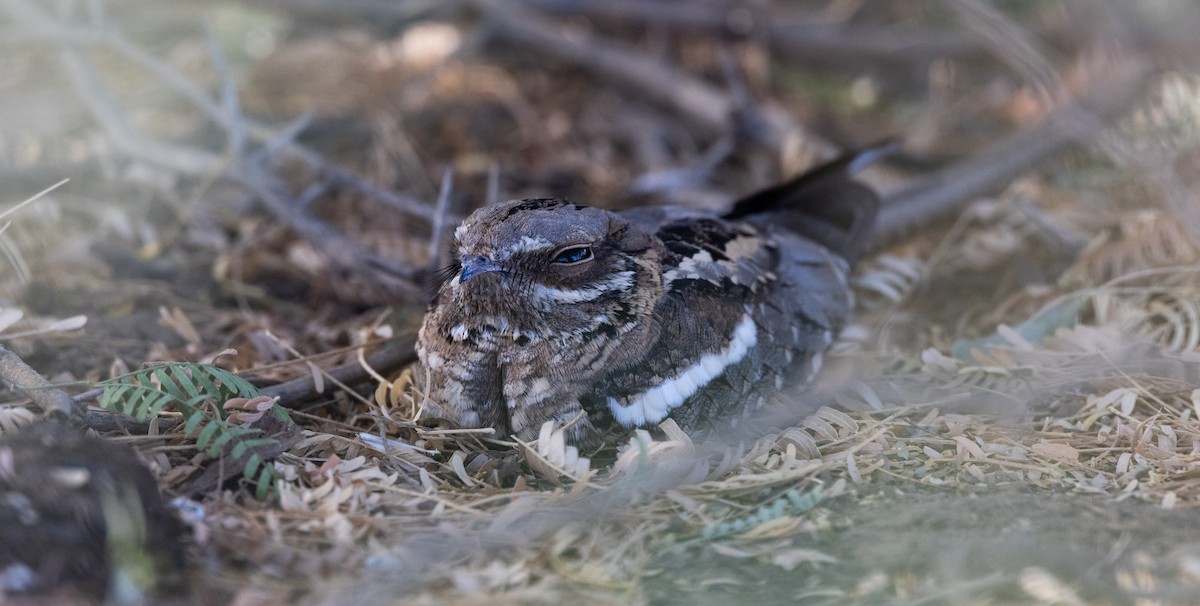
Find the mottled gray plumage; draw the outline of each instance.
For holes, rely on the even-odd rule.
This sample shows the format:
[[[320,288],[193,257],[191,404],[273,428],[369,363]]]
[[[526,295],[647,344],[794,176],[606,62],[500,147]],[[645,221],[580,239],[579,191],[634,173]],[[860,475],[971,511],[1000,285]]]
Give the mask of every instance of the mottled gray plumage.
[[[498,434],[533,439],[547,419],[570,425],[569,438],[584,447],[624,435],[632,427],[652,426],[669,416],[687,431],[702,430],[752,412],[779,389],[807,383],[819,368],[821,356],[843,325],[850,306],[847,274],[878,209],[878,196],[851,178],[852,172],[879,153],[875,150],[843,157],[784,184],[743,199],[724,215],[676,207],[649,207],[614,213],[557,199],[517,200],[479,209],[455,231],[454,255],[458,262],[432,302],[420,332],[413,378],[427,416],[448,419],[463,427],[494,427]]]

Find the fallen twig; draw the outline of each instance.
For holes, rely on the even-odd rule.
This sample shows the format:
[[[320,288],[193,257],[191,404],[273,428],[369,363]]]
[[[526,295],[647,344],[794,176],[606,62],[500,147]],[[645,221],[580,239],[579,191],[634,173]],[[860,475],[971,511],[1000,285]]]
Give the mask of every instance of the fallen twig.
[[[415,359],[415,337],[407,336],[394,339],[382,348],[366,357],[367,365],[379,372],[386,374],[392,372]],[[286,408],[298,408],[318,395],[312,376],[305,376],[263,388],[259,392],[265,396],[279,398],[280,405]],[[365,380],[371,375],[362,365],[355,361],[328,370],[324,374],[334,380],[351,385]]]
[[[297,17],[309,19],[324,26],[334,23],[345,22],[368,23],[374,26],[394,30],[406,23],[421,19],[429,18],[435,13],[451,13],[459,9],[458,2],[451,0],[411,0],[400,3],[383,0],[340,0],[334,4],[324,0],[248,0],[250,4],[287,12]]]
[[[1138,60],[1112,67],[1107,78],[1074,102],[1051,112],[1046,118],[1013,134],[982,151],[933,174],[917,180],[902,189],[885,194],[885,205],[878,218],[876,235],[872,244],[874,248],[882,248],[912,233],[921,226],[953,214],[980,196],[993,192],[1072,146],[1090,140],[1102,132],[1106,123],[1128,112],[1141,98],[1154,71],[1150,64]]]
[[[406,295],[413,295],[419,291],[417,271],[378,254],[359,243],[344,236],[330,225],[305,212],[292,198],[285,185],[275,176],[258,167],[242,166],[235,170],[231,170],[229,174],[256,194],[273,214],[287,222],[289,226],[315,245],[340,267],[368,277],[374,283],[393,287],[394,291]]]
[[[757,107],[753,115],[738,115],[739,107],[734,96],[661,62],[591,36],[567,34],[558,25],[531,11],[513,3],[500,0],[476,0],[475,4],[487,19],[493,33],[499,38],[531,47],[542,53],[576,64],[614,81],[660,105],[674,109],[695,126],[715,135],[742,130],[753,140],[774,149],[781,149],[789,139],[798,139],[822,154],[832,154],[833,146],[815,135],[806,131],[784,111],[770,106]]]
[[[446,230],[454,225],[447,222],[453,182],[453,172],[448,167],[443,173],[436,208],[428,251],[428,265],[431,270],[436,270],[443,265],[443,258],[446,254],[443,248],[443,241]]]
[[[834,22],[817,14],[780,23],[773,21],[770,14],[750,2],[662,2],[639,0],[525,0],[545,13],[583,15],[600,20],[639,24],[707,34],[761,39],[774,53],[821,63],[855,64],[904,63],[920,66],[944,57],[962,58],[985,53],[986,49],[977,38],[954,31],[923,30],[899,32],[894,29]]]
[[[94,27],[88,28],[59,23],[24,0],[8,0],[0,6],[38,38],[55,44],[61,48],[79,49],[86,45],[101,45],[154,76],[171,90],[182,96],[208,119],[223,129],[236,142],[244,132],[244,137],[262,145],[273,153],[285,154],[306,163],[309,167],[407,214],[425,219],[432,219],[432,209],[421,201],[380,187],[345,169],[336,166],[314,151],[296,142],[293,137],[308,124],[303,120],[296,123],[302,128],[291,128],[282,133],[234,111],[237,105],[229,100],[231,78],[223,71],[219,54],[214,55],[214,66],[224,83],[222,102],[217,102],[200,86],[151,53],[131,42],[115,29]]]
[[[83,409],[65,392],[53,386],[39,373],[27,364],[16,354],[6,348],[0,347],[0,378],[11,385],[14,389],[22,391],[46,414],[62,419],[77,418],[83,416]]]
[[[102,433],[116,433],[134,435],[145,435],[149,434],[152,423],[156,422],[160,432],[170,431],[182,423],[184,419],[180,417],[159,417],[149,420],[139,421],[130,416],[106,410],[88,409],[77,422],[84,427]],[[89,399],[76,396],[75,400]],[[91,397],[97,397],[101,394],[97,393]],[[102,393],[103,390],[95,390]]]
[[[420,292],[416,270],[381,256],[342,234],[295,203],[285,185],[254,160],[258,155],[238,153],[248,137],[289,153],[321,172],[334,177],[337,183],[350,185],[399,209],[431,220],[434,212],[429,207],[365,182],[348,171],[334,167],[317,154],[290,141],[279,141],[277,133],[247,122],[237,110],[231,76],[223,75],[223,102],[215,102],[201,89],[165,64],[111,30],[94,30],[62,25],[24,0],[8,0],[1,5],[14,19],[58,44],[61,62],[89,110],[117,147],[131,157],[193,177],[205,178],[224,173],[257,194],[269,210],[324,253],[341,269],[364,275],[374,283],[381,283],[401,295],[413,295]],[[85,42],[103,43],[131,61],[143,67],[181,95],[226,132],[233,155],[225,156],[203,149],[162,142],[146,136],[132,126],[82,47]],[[221,72],[223,63],[218,53],[214,60],[215,67]]]
[[[1035,37],[1025,28],[984,0],[955,0],[949,3],[961,22],[987,46],[991,53],[1020,75],[1027,84],[1033,86],[1043,102],[1050,104],[1061,101],[1067,92],[1055,68],[1050,62],[1041,46],[1041,41]]]

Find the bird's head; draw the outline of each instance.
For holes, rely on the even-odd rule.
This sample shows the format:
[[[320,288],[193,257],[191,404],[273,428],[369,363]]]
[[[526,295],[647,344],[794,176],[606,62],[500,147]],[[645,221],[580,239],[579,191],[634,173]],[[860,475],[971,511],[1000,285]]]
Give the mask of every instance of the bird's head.
[[[545,314],[587,317],[621,303],[631,305],[648,284],[661,282],[656,263],[658,253],[653,238],[613,213],[557,199],[515,200],[483,208],[469,216],[455,231],[453,256],[455,264],[443,289],[449,289],[451,298],[493,314],[508,313],[520,316],[524,310]]]

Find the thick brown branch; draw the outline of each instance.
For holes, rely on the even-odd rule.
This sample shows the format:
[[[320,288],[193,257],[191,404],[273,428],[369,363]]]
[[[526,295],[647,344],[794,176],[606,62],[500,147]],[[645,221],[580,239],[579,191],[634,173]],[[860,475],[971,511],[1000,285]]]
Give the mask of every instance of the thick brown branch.
[[[307,213],[295,203],[284,185],[273,175],[253,166],[240,166],[230,174],[258,196],[271,213],[285,221],[291,228],[311,242],[338,266],[368,277],[372,282],[390,286],[395,292],[408,296],[419,292],[416,270],[381,256],[359,243],[344,236],[328,224]]]
[[[63,418],[77,417],[82,414],[82,410],[67,393],[53,386],[39,373],[27,364],[16,354],[0,346],[0,379],[8,383],[16,390],[23,391],[45,413]]]
[[[774,52],[791,57],[800,57],[822,63],[857,64],[899,63],[924,64],[941,57],[980,54],[986,51],[979,41],[961,33],[930,30],[899,32],[892,29],[824,22],[816,14],[809,22],[775,23],[769,13],[745,2],[660,2],[641,0],[526,0],[530,4],[547,13],[584,15],[597,20],[633,23],[713,35],[762,37]]]
[[[785,112],[772,106],[756,108],[756,114],[739,124],[735,120],[737,112],[747,109],[738,105],[733,96],[704,81],[694,78],[662,62],[591,36],[567,34],[556,24],[518,4],[501,0],[476,0],[476,5],[485,17],[497,37],[580,66],[613,81],[659,105],[671,108],[695,126],[713,134],[724,134],[741,127],[756,141],[779,150],[789,138],[797,137],[823,154],[830,154],[834,147],[806,131]]]
[[[367,356],[366,361],[371,368],[380,373],[386,375],[415,360],[415,337],[410,335],[393,339],[381,349]],[[318,395],[313,378],[309,376],[305,376],[261,389],[260,393],[268,397],[280,397],[280,405],[289,408],[297,408]],[[366,380],[371,375],[357,362],[351,362],[326,371],[326,376],[346,384],[355,384]]]
[[[1102,132],[1106,123],[1126,114],[1143,96],[1153,72],[1151,66],[1143,62],[1131,61],[1110,70],[1107,78],[1074,102],[1051,112],[1046,118],[1011,135],[983,151],[885,196],[885,206],[880,214],[874,245],[881,248],[911,233],[923,225],[955,213],[978,197],[1001,189],[1022,174],[1035,168],[1074,145],[1090,140]]]

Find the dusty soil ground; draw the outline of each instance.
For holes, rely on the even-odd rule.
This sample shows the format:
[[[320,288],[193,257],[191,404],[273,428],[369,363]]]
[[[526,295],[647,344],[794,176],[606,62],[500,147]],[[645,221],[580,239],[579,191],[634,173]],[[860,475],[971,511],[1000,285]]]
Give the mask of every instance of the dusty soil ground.
[[[667,604],[778,603],[947,604],[978,603],[999,604],[1070,603],[1072,594],[1082,603],[1125,603],[1142,596],[1187,603],[1196,590],[1177,581],[1181,560],[1194,560],[1200,533],[1191,511],[1170,511],[1139,502],[1114,503],[1104,497],[1072,495],[1007,486],[933,490],[916,486],[877,486],[829,505],[832,515],[842,517],[834,529],[798,535],[794,544],[818,550],[835,559],[806,571],[763,566],[758,560],[723,556],[704,551],[661,558],[646,583],[650,602]]]
[[[211,361],[264,387],[348,364],[399,344],[378,376],[282,399],[299,428],[267,455],[274,491],[260,501],[253,481],[230,476],[181,429],[178,409],[151,424],[116,421],[89,395],[96,432],[137,450],[186,522],[187,569],[151,602],[264,604],[433,603],[1200,604],[1200,480],[1200,346],[1199,205],[1200,96],[1188,7],[1107,3],[709,2],[418,2],[309,3],[296,0],[190,3],[125,0],[71,7],[11,0],[0,6],[6,52],[0,70],[0,295],[0,344],[74,395],[152,363]],[[858,309],[817,394],[801,394],[736,439],[717,445],[664,430],[591,457],[591,468],[552,443],[520,445],[416,425],[401,372],[440,250],[435,235],[490,199],[554,195],[609,208],[664,202],[716,208],[841,150],[899,135],[905,149],[863,177],[891,197],[913,183],[968,183],[981,168],[955,172],[1013,133],[1055,135],[1042,121],[1081,97],[1103,96],[1131,63],[1152,67],[1122,117],[1083,146],[1060,150],[942,216],[877,245],[857,271]],[[37,416],[26,391],[0,390],[0,431],[10,431]],[[14,206],[64,177],[70,182],[16,211]]]

